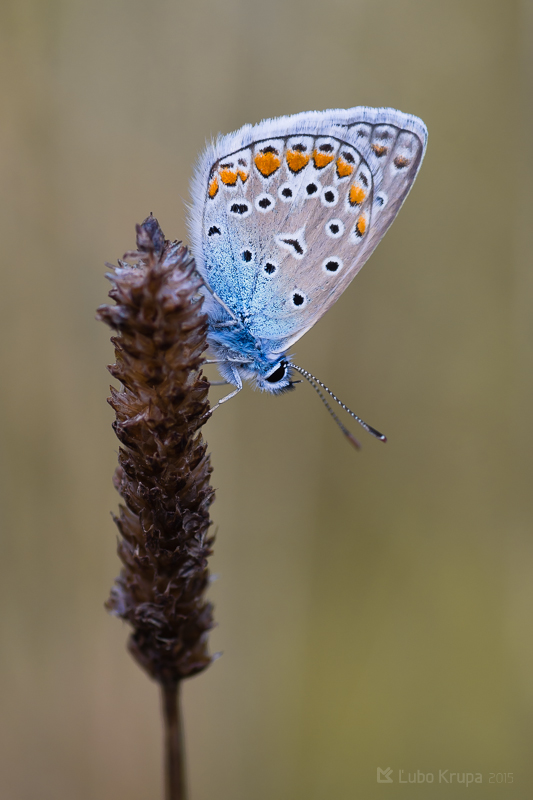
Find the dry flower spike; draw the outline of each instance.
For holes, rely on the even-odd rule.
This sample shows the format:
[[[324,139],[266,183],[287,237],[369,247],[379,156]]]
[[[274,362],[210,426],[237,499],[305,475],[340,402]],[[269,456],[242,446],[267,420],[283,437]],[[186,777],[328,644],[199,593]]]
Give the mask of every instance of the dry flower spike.
[[[112,589],[106,608],[132,625],[129,648],[136,661],[162,686],[167,740],[167,798],[185,798],[177,696],[180,681],[205,669],[211,661],[207,646],[208,631],[213,627],[212,606],[204,599],[209,578],[207,564],[213,540],[209,533],[209,507],[213,499],[210,462],[199,429],[209,416],[208,383],[201,372],[206,341],[207,320],[197,293],[200,283],[191,257],[182,243],[166,241],[156,219],[150,216],[137,230],[137,252],[126,254],[131,263],[120,261],[110,278],[113,284],[110,296],[117,305],[99,307],[97,317],[118,332],[112,339],[117,362],[108,369],[121,384],[121,391],[111,388],[110,403],[117,415],[113,427],[121,445],[114,483],[124,502],[115,520],[121,535],[118,552],[124,566]]]

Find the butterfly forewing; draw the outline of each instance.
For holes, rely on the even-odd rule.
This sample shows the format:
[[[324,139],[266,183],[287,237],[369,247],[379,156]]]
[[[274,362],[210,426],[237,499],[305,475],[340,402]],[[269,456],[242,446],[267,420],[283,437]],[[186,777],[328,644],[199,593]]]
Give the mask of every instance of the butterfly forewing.
[[[387,109],[355,109],[320,115],[297,115],[291,128],[265,124],[242,130],[242,146],[216,159],[210,166],[203,196],[201,269],[210,285],[238,317],[244,320],[255,338],[275,341],[274,349],[285,350],[318,320],[342,293],[370,255],[394,219],[414,181],[424,153],[426,129],[418,119]],[[239,144],[239,132],[231,142]]]

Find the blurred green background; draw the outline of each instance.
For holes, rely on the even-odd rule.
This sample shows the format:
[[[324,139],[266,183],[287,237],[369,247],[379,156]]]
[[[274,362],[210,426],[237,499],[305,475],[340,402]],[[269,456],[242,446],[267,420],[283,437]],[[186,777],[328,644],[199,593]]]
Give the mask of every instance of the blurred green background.
[[[468,786],[470,797],[531,798],[533,791],[533,543],[531,535],[532,369],[531,269],[533,40],[533,4],[516,0],[300,0],[246,1],[4,0],[0,8],[2,252],[1,518],[0,791],[1,800],[138,800],[162,796],[158,691],[124,650],[128,629],[102,609],[119,565],[110,511],[118,507],[111,481],[116,455],[105,365],[113,359],[108,330],[94,320],[94,309],[107,298],[103,261],[113,261],[134,244],[134,225],[153,211],[169,238],[185,237],[185,204],[193,164],[207,137],[265,117],[331,107],[390,105],[423,117],[430,131],[427,157],[405,208],[372,259],[340,301],[295,348],[297,362],[315,373],[360,414],[390,437],[386,447],[362,433],[363,452],[350,449],[307,384],[281,399],[244,391],[205,428],[214,463],[216,550],[211,569],[220,577],[211,590],[219,625],[210,641],[224,657],[184,688],[191,800],[335,800],[461,797],[466,787],[438,784],[438,769],[483,774],[483,784]],[[432,786],[399,785],[398,769],[436,773]],[[394,786],[377,784],[377,767],[393,769]],[[513,784],[489,784],[490,773],[513,773]]]

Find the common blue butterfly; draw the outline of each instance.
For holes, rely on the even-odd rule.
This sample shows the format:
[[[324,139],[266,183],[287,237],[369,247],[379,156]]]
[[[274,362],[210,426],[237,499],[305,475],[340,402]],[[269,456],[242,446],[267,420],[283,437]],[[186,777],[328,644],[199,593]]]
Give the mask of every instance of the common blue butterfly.
[[[267,120],[218,138],[201,155],[193,177],[189,225],[193,255],[205,285],[202,289],[209,321],[208,341],[224,380],[237,388],[219,402],[223,402],[241,390],[244,379],[251,380],[259,389],[276,394],[293,387],[292,372],[297,371],[312,384],[349,440],[358,444],[326,403],[322,388],[372,434],[386,439],[342,404],[325,385],[307,371],[291,363],[287,350],[322,316],[348,286],[391,225],[414,182],[425,153],[428,129],[419,118],[388,108],[358,107],[301,113]]]

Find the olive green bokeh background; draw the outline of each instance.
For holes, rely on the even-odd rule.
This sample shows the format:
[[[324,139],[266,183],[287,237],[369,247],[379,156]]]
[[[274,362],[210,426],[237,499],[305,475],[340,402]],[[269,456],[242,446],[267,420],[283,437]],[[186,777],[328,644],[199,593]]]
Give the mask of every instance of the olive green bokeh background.
[[[346,444],[308,385],[281,399],[246,391],[217,413],[205,430],[212,453],[217,499],[212,511],[218,537],[211,569],[220,576],[211,593],[219,626],[212,634],[212,649],[225,655],[184,689],[192,800],[305,800],[458,797],[464,787],[398,785],[398,770],[481,772],[484,784],[469,786],[469,797],[530,798],[533,788],[531,757],[533,697],[533,544],[531,536],[532,368],[531,265],[532,6],[516,0],[310,0],[171,2],[5,0],[0,10],[2,251],[1,480],[2,545],[0,563],[0,797],[4,800],[138,800],[162,796],[158,692],[125,652],[126,628],[101,607],[119,567],[110,512],[118,503],[111,482],[116,456],[105,366],[113,358],[107,330],[94,321],[94,309],[106,299],[103,261],[114,260],[134,244],[134,224],[153,211],[169,238],[185,237],[184,214],[192,165],[206,138],[270,116],[331,107],[391,105],[422,116],[430,131],[427,158],[405,208],[367,266],[331,312],[295,347],[296,361],[317,374],[362,416],[390,436],[386,447],[362,434],[364,450],[357,454]],[[514,773],[514,785],[488,785],[489,772]],[[394,786],[376,783],[376,767],[394,768]]]

